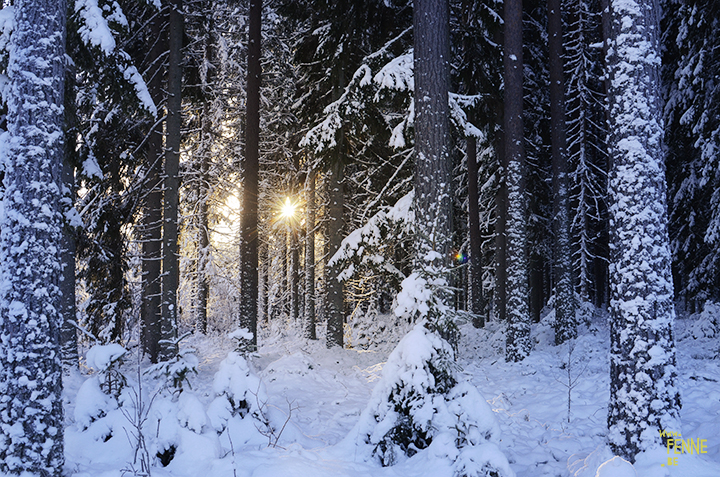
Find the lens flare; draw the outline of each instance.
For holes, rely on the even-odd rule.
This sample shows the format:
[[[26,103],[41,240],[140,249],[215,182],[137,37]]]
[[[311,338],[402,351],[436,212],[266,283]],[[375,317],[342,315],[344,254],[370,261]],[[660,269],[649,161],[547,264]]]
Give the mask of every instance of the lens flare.
[[[290,198],[288,197],[283,205],[281,209],[281,217],[288,219],[295,217],[297,210],[297,204],[291,202]]]

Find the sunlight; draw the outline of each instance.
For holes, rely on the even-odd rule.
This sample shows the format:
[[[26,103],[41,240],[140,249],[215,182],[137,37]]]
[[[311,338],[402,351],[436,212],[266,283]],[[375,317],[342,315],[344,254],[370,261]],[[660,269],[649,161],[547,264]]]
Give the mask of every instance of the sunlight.
[[[240,220],[240,200],[236,195],[231,194],[226,197],[223,204],[219,208],[219,219],[213,230],[212,239],[217,245],[230,244],[236,240],[239,232]]]
[[[291,202],[290,198],[287,196],[286,200],[281,209],[281,214],[282,218],[287,219],[291,219],[295,218],[298,208],[296,203]]]

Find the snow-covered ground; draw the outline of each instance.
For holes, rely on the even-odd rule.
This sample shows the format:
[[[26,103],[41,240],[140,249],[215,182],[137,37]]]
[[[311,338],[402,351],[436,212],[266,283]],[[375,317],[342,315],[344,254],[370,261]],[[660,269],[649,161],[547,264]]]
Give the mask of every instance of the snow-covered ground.
[[[377,463],[364,461],[346,438],[369,401],[391,349],[367,351],[325,349],[323,343],[301,340],[295,332],[268,335],[246,370],[241,359],[227,356],[235,344],[220,336],[187,338],[186,345],[196,349],[198,374],[189,375],[189,384],[180,395],[156,390],[159,380],[142,375],[142,412],[128,411],[138,408],[138,367],[145,369],[148,364],[127,362],[120,367],[128,382],[118,401],[99,392],[98,376],[86,370],[65,378],[67,474],[76,477],[111,477],[142,474],[144,461],[149,462],[151,476],[261,477],[375,477],[452,476],[452,470],[442,446],[433,446],[392,467],[382,468]],[[532,329],[537,342],[531,356],[521,363],[505,363],[502,352],[503,334],[491,324],[481,331],[465,325],[458,358],[463,372],[489,403],[502,431],[498,445],[518,477],[567,476],[720,477],[720,364],[718,337],[705,337],[695,321],[677,320],[679,382],[683,398],[681,438],[705,439],[706,453],[699,455],[669,454],[664,450],[640,457],[634,467],[612,456],[605,444],[607,403],[609,395],[608,330],[601,316],[582,332],[571,351],[569,346],[553,347],[551,328],[541,324]],[[248,414],[260,419],[230,418],[227,395],[237,404],[241,390],[247,389]],[[164,455],[169,462],[164,468],[157,454],[174,447]],[[101,367],[103,353],[95,353],[92,362]],[[138,437],[141,420],[143,437]]]

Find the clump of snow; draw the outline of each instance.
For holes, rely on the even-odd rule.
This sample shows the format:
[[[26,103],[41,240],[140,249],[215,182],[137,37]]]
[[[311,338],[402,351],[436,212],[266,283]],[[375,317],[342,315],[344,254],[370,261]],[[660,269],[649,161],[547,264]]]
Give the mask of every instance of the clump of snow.
[[[253,334],[246,328],[239,328],[228,335],[229,338],[239,340],[252,340],[253,338]]]
[[[14,24],[14,6],[7,6],[0,10],[0,58],[6,58],[9,51],[10,41],[10,37],[15,25]]]
[[[381,68],[379,72],[373,78],[374,82],[379,85],[378,92],[375,97],[375,101],[379,101],[379,94],[383,89],[387,89],[401,91],[414,91],[413,58],[413,52],[411,51],[393,59]]]
[[[105,55],[110,55],[114,52],[116,45],[114,38],[97,0],[76,0],[75,5],[75,11],[80,19],[79,35],[85,44],[93,46],[99,47]]]
[[[611,459],[603,463],[597,470],[596,477],[638,477],[632,464],[626,460],[618,456],[616,456]]]
[[[117,403],[112,397],[101,390],[99,378],[97,375],[91,377],[84,382],[80,388],[75,398],[75,409],[73,415],[76,423],[83,429],[87,429],[92,422],[106,415],[108,411],[117,408]]]
[[[121,67],[124,79],[133,85],[138,99],[142,107],[153,115],[153,117],[157,117],[157,107],[152,99],[146,84],[142,77],[134,65],[123,67]]]
[[[83,175],[89,178],[95,177],[101,181],[104,177],[103,173],[94,156],[92,154],[83,162],[82,167]]]
[[[95,345],[86,353],[86,362],[87,366],[94,369],[99,373],[104,373],[113,365],[124,356],[127,352],[122,346],[116,343],[112,343],[105,345]]]

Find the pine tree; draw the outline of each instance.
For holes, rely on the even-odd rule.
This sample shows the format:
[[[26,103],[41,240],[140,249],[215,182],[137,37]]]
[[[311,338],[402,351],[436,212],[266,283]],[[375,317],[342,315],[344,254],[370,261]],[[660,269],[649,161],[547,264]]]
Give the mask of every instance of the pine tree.
[[[73,149],[76,185],[86,191],[82,197],[75,197],[74,206],[81,212],[82,227],[77,230],[77,258],[78,280],[89,295],[80,311],[81,325],[102,342],[121,340],[126,329],[127,312],[132,303],[127,271],[130,267],[131,254],[125,230],[134,223],[136,208],[142,187],[142,179],[137,173],[138,145],[143,143],[149,121],[155,122],[156,105],[149,98],[147,87],[135,65],[142,67],[142,51],[135,50],[136,44],[130,41],[139,25],[144,25],[143,15],[147,13],[146,7],[138,2],[123,2],[123,8],[104,9],[101,17],[85,3],[68,18],[67,54],[71,59],[78,80],[68,84],[68,102],[71,94],[75,99],[75,131],[68,139],[67,147]]]
[[[59,280],[62,273],[60,256],[62,245],[61,175],[63,160],[63,105],[65,58],[66,3],[61,0],[16,0],[14,4],[15,28],[12,35],[11,52],[8,67],[9,87],[6,98],[8,107],[8,130],[2,142],[2,159],[5,186],[0,229],[0,267],[3,285],[0,301],[0,473],[60,476],[63,470],[63,421],[60,335],[63,319],[61,315]]]
[[[673,323],[675,314],[667,222],[665,172],[662,141],[660,89],[660,13],[659,0],[644,2],[625,0],[612,2],[610,11],[612,32],[608,50],[609,84],[609,142],[612,167],[609,182],[611,304],[610,397],[608,412],[609,441],[614,452],[633,461],[637,454],[660,444],[660,430],[678,429],[680,400],[677,387]]]

